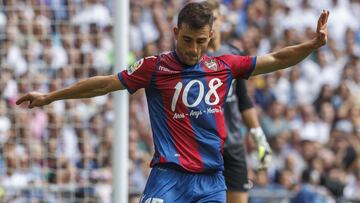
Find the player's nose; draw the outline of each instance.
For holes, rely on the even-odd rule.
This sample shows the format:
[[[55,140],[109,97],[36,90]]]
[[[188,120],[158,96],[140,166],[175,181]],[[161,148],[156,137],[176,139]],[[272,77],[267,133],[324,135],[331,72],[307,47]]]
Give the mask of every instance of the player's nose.
[[[191,43],[188,48],[188,52],[191,53],[195,53],[196,54],[198,49],[197,44],[198,43]]]

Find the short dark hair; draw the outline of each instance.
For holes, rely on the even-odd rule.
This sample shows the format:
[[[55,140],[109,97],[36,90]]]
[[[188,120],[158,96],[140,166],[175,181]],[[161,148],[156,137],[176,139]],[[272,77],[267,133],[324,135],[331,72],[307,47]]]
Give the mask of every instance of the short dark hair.
[[[199,2],[192,2],[194,3],[189,3],[184,6],[181,10],[178,16],[178,20],[177,24],[178,28],[184,23],[188,24],[191,28],[195,29],[199,29],[205,27],[203,26],[209,25],[211,29],[214,19],[211,8],[209,6],[207,2],[203,2],[197,3]]]

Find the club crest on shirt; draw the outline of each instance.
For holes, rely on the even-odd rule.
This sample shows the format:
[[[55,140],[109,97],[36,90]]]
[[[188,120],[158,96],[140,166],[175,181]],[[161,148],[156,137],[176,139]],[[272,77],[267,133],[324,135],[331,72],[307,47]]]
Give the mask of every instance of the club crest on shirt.
[[[144,59],[141,59],[139,60],[129,67],[127,71],[129,75],[130,75],[136,71],[143,63]]]
[[[212,70],[215,71],[218,69],[218,66],[215,60],[214,59],[210,59],[210,60],[204,62],[204,63],[207,68]]]

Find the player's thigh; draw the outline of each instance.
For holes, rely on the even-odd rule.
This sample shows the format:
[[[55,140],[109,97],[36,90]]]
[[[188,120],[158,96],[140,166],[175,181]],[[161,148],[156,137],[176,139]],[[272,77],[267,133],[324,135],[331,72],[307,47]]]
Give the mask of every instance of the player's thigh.
[[[165,203],[169,202],[178,203],[186,203],[191,197],[189,193],[191,186],[185,185],[186,182],[184,177],[185,175],[179,172],[169,169],[165,169],[157,167],[154,167],[151,172],[141,199],[140,203]]]
[[[220,191],[219,191],[212,194],[210,194],[207,196],[195,202],[198,203],[226,203],[226,191],[224,190]]]
[[[223,173],[220,171],[215,173],[209,174],[200,175],[193,179],[193,198],[191,202],[191,203],[208,202],[221,203],[225,203],[226,201],[226,187],[224,178]]]
[[[192,174],[180,172],[172,169],[164,169],[160,167],[154,167],[151,172],[140,203],[165,203],[169,202],[174,203],[206,202],[217,202],[226,203],[226,189],[224,177],[221,171],[209,174]]]
[[[246,161],[245,152],[243,145],[235,145],[237,146],[232,146],[224,149],[224,168],[225,166],[224,174],[226,185],[229,191],[247,192],[249,190],[249,186]]]

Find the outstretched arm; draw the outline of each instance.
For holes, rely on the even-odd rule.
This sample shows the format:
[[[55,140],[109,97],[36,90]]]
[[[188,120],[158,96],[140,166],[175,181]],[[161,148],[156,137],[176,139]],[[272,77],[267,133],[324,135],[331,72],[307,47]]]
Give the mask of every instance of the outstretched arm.
[[[123,85],[121,84],[116,75],[110,75],[106,76],[98,76],[92,77],[88,79],[83,80],[67,88],[47,93],[32,92],[28,93],[17,100],[16,104],[19,105],[24,102],[29,102],[28,108],[38,107],[50,104],[52,102],[57,100],[70,99],[88,98],[103,95],[113,91],[120,90],[124,89]]]
[[[298,45],[286,47],[276,52],[271,53],[266,55],[257,57],[256,67],[252,75],[256,75],[271,72],[289,67],[294,65],[298,63],[308,56],[311,53],[315,50],[326,44],[327,40],[327,22],[329,15],[329,11],[324,9],[318,20],[317,28],[316,33],[316,37],[309,41],[302,43]]]

